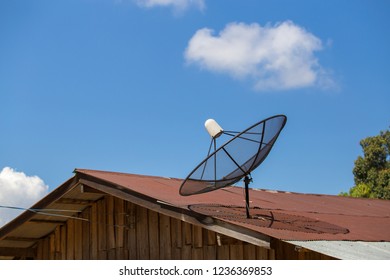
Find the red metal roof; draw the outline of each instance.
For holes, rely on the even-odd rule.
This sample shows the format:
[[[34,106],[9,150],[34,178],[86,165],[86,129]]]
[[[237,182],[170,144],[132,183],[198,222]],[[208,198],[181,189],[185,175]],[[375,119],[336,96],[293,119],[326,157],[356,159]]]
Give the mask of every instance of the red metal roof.
[[[198,213],[271,236],[278,239],[287,240],[333,240],[390,241],[390,201],[384,200],[356,198],[326,195],[293,193],[254,189],[250,189],[251,212],[254,218],[247,220],[245,216],[243,187],[230,187],[203,194],[188,196],[179,196],[179,188],[182,180],[178,179],[122,173],[80,169],[75,169],[76,174],[80,176],[86,176],[91,179],[106,182],[113,185],[119,189],[127,190],[151,199],[164,202],[180,209],[189,209]]]

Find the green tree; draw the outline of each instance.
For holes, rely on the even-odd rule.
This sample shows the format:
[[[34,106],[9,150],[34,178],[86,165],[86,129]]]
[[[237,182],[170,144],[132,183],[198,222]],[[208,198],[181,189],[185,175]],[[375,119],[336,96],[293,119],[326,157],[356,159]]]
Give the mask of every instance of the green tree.
[[[381,131],[379,135],[371,137],[367,137],[359,142],[363,150],[363,156],[359,156],[356,160],[353,170],[355,186],[354,186],[349,190],[349,194],[343,193],[340,195],[349,195],[355,197],[365,197],[385,199],[390,199],[390,130]]]

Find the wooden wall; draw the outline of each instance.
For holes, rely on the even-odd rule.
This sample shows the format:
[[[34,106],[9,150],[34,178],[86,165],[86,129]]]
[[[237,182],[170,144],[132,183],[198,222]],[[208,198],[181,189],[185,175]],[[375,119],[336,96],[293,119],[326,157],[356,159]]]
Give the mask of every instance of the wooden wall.
[[[307,249],[276,239],[271,239],[271,248],[273,248],[275,252],[275,259],[290,260],[331,260],[335,259],[335,258]]]
[[[266,249],[226,236],[205,229],[147,209],[123,200],[108,195],[92,204],[81,213],[78,217],[89,221],[70,219],[65,224],[57,226],[53,233],[38,242],[36,249],[38,259],[104,259],[202,259],[275,259],[275,251],[271,249]]]

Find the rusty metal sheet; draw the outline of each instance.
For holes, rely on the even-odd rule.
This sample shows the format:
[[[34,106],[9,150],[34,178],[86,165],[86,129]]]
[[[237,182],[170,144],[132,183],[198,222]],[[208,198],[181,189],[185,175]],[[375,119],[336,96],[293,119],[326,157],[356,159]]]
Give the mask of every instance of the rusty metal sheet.
[[[245,207],[221,205],[210,205],[193,205],[189,206],[190,209],[198,213],[227,221],[238,222],[244,224],[265,228],[280,230],[296,231],[296,232],[321,234],[325,233],[334,234],[347,234],[350,230],[327,222],[295,214],[289,214],[282,211],[257,208],[252,208],[250,214],[250,218],[246,218],[246,211]]]
[[[183,197],[179,195],[179,188],[182,180],[178,179],[91,170],[75,169],[76,174],[85,175],[117,186],[156,200],[163,201],[179,208],[187,208],[195,212],[218,219],[280,239],[287,240],[313,240],[390,241],[390,201],[374,199],[363,199],[328,195],[295,193],[254,189],[250,189],[251,209],[257,215],[269,216],[272,214],[277,217],[278,222],[274,219],[273,226],[269,226],[271,220],[265,221],[250,221],[240,218],[245,203],[243,188],[237,187],[230,187],[209,193]],[[233,205],[239,208],[223,217],[214,211],[204,210],[205,205],[217,205],[225,210]]]

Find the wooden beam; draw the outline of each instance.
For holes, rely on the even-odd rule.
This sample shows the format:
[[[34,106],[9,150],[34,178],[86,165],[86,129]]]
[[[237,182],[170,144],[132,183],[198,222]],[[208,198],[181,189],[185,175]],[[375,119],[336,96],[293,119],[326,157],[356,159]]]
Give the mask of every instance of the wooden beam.
[[[149,246],[149,237],[148,216],[148,209],[137,205],[136,210],[136,216],[137,220],[136,229],[137,250],[137,259],[142,260],[146,260],[150,259]]]
[[[66,230],[67,234],[67,238],[66,243],[67,241],[66,248],[66,259],[69,260],[74,260],[75,254],[75,239],[76,237],[74,235],[75,229],[74,231],[75,225],[75,221],[72,219],[70,219],[67,223]]]
[[[36,219],[32,219],[28,221],[34,223],[39,223],[54,224],[62,225],[66,223],[66,221],[54,220],[46,220]]]
[[[14,257],[23,258],[34,258],[35,256],[35,250],[31,248],[23,248],[5,247],[0,247],[0,256]]]
[[[149,244],[150,250],[149,254],[150,259],[154,259],[155,260],[160,259],[160,249],[159,228],[159,220],[158,213],[154,211],[148,211],[149,234]]]
[[[54,203],[59,204],[67,204],[84,205],[89,205],[93,203],[95,201],[91,200],[80,199],[64,198],[60,198]]]
[[[159,240],[160,246],[160,260],[165,259],[170,260],[168,259],[172,259],[172,253],[171,232],[171,228],[170,217],[166,215],[162,214],[159,214],[159,235],[160,242]]]
[[[3,239],[9,241],[26,242],[36,242],[40,240],[40,238],[23,237],[11,236],[7,236],[7,237]]]
[[[107,216],[106,203],[105,199],[104,199],[97,201],[97,221],[98,225],[97,229],[98,243],[98,259],[102,260],[106,260],[107,258],[107,227],[106,229],[107,221]]]
[[[82,224],[82,237],[80,237],[82,240],[82,259],[85,260],[89,260],[90,258],[90,248],[92,244],[92,242],[90,238],[90,230],[91,226],[90,223],[85,222],[83,223]],[[90,221],[90,219],[91,207],[83,211],[83,214],[82,212],[81,217],[89,221]]]
[[[136,232],[137,225],[136,220],[137,222],[137,210],[136,205],[130,202],[126,201],[125,204],[125,210],[127,213],[126,219],[128,227],[127,232],[127,238],[126,243],[127,241],[127,247],[128,259],[133,259],[133,260],[137,259],[137,254],[139,245],[137,241],[137,230]]]
[[[91,206],[90,215],[90,228],[89,232],[90,236],[90,243],[89,241],[90,247],[90,259],[95,260],[99,259],[98,258],[98,219],[97,208],[98,203],[96,203]]]
[[[88,186],[82,184],[80,188],[81,188],[81,193],[92,193],[101,194],[105,194],[105,193],[101,191],[94,188],[92,188]]]

